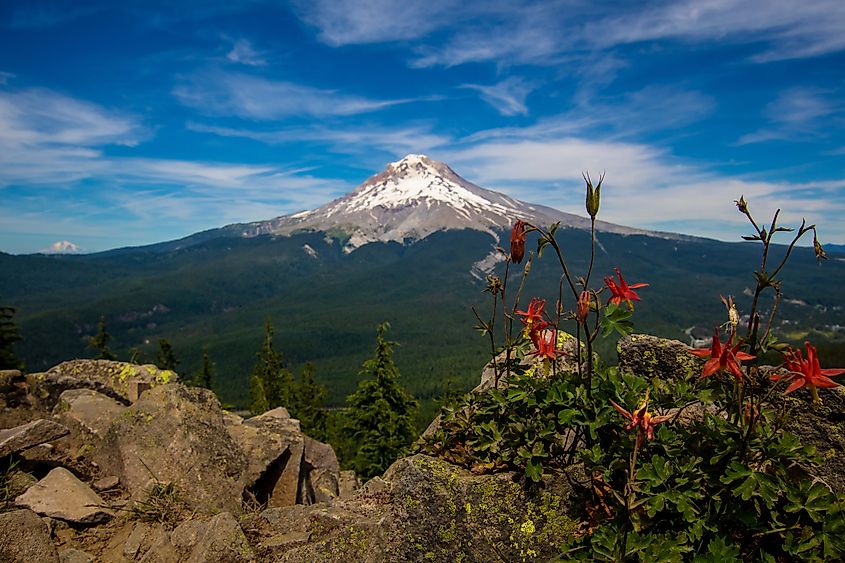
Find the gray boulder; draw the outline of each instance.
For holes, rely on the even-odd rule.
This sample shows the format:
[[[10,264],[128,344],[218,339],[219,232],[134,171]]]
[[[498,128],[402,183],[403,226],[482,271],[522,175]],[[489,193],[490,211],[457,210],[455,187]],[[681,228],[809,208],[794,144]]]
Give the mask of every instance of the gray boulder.
[[[291,418],[285,409],[280,408],[247,420],[223,411],[213,393],[207,390],[172,384],[157,387],[145,392],[138,401],[120,414],[107,433],[103,447],[96,459],[104,474],[116,475],[130,492],[141,491],[152,477],[161,483],[174,482],[189,507],[204,512],[228,512],[239,515],[244,499],[254,499],[270,506],[282,506],[326,500],[338,496],[339,466],[332,447],[311,439],[301,433],[298,421]]]
[[[633,334],[620,339],[617,348],[619,369],[650,379],[655,377],[663,379],[682,380],[693,379],[700,376],[703,360],[689,353],[690,348],[680,341],[665,339],[643,334]]]
[[[98,459],[104,473],[118,476],[122,484],[131,492],[142,491],[150,480],[175,483],[185,501],[193,508],[204,511],[239,511],[243,487],[241,481],[247,461],[242,451],[226,431],[223,422],[223,413],[213,393],[207,390],[169,384],[156,387],[146,392],[114,422],[105,439],[104,445]]]

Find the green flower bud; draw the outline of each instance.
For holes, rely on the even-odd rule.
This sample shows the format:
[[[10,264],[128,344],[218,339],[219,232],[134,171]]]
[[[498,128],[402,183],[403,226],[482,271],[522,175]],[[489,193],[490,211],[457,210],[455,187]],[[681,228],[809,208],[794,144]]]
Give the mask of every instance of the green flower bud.
[[[597,185],[593,187],[591,180],[588,174],[584,174],[584,178],[587,186],[586,203],[586,210],[590,217],[594,219],[598,213],[600,205],[600,195],[601,185],[604,178],[604,174],[602,174]]]

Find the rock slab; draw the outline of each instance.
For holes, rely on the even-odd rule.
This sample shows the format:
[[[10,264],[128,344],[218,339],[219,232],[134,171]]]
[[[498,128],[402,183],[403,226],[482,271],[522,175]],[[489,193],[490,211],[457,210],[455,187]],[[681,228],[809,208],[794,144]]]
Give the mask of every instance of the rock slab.
[[[20,507],[27,508],[41,515],[50,517],[77,524],[97,524],[113,517],[113,512],[103,507],[104,502],[92,489],[78,479],[69,471],[61,467],[57,467],[39,482],[31,487],[22,495],[16,498],[15,504]]]
[[[40,419],[9,429],[0,430],[0,458],[61,437],[68,434],[69,430],[64,426],[55,422],[44,419]]]

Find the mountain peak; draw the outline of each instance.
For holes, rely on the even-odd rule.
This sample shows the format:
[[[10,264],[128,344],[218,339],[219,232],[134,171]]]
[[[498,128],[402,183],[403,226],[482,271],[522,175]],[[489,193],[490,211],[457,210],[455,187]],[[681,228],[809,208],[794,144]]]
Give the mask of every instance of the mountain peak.
[[[542,206],[522,202],[499,192],[482,188],[461,177],[446,164],[419,154],[409,154],[399,160],[389,163],[383,171],[370,177],[348,194],[316,209],[243,226],[242,236],[252,236],[269,233],[283,235],[305,230],[316,231],[342,231],[349,235],[345,248],[348,252],[370,242],[419,240],[437,231],[453,229],[472,229],[489,233],[498,240],[502,229],[508,229],[518,218],[541,226],[560,221],[563,226],[588,229],[590,225],[589,219]],[[643,231],[602,223],[600,229],[628,234]]]

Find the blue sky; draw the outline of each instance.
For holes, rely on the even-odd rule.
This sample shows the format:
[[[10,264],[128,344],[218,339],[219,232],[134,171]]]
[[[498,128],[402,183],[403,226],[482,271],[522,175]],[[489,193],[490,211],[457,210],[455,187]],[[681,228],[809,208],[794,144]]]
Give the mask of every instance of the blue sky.
[[[816,222],[823,242],[845,243],[845,4],[840,0],[698,0],[669,2],[509,1],[386,0],[261,2],[243,0],[5,1],[0,4],[0,250],[15,253],[35,252],[66,239],[89,251],[168,240],[229,223],[264,219],[317,206],[343,194],[405,153],[422,153],[446,162],[470,181],[521,199],[583,214],[582,171],[607,173],[600,218],[622,224],[735,240],[748,231],[732,201],[742,194],[762,221],[780,206],[784,220]]]

